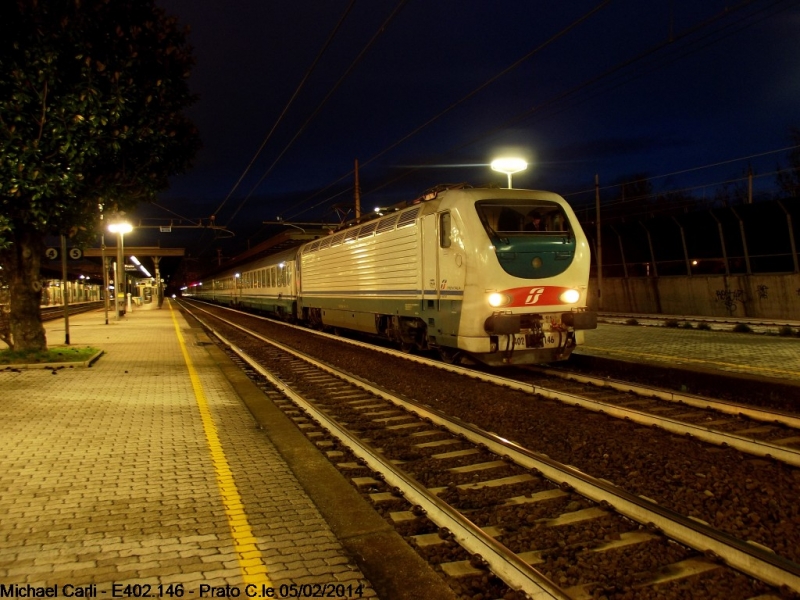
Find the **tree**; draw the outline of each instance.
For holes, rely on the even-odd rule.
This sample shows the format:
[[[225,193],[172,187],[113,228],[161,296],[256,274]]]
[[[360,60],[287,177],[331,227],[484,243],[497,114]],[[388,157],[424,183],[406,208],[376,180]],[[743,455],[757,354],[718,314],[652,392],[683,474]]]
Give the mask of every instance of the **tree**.
[[[39,269],[47,235],[66,235],[79,242],[88,240],[97,226],[100,205],[112,210],[130,210],[137,202],[150,200],[168,185],[168,177],[186,170],[200,145],[196,129],[183,112],[195,99],[189,90],[187,80],[194,61],[185,30],[151,0],[6,0],[0,3],[0,213],[0,262],[10,287],[10,330],[15,350],[30,351],[47,349],[39,310],[41,281]]]

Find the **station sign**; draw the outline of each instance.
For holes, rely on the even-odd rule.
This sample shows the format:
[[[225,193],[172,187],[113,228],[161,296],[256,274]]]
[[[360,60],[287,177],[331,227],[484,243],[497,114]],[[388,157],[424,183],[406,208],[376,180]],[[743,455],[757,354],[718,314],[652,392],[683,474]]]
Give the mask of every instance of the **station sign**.
[[[76,247],[68,248],[67,255],[71,260],[80,260],[83,256],[83,252],[80,248]],[[51,260],[55,260],[60,257],[60,252],[58,248],[52,247],[48,247],[45,252],[45,258]]]

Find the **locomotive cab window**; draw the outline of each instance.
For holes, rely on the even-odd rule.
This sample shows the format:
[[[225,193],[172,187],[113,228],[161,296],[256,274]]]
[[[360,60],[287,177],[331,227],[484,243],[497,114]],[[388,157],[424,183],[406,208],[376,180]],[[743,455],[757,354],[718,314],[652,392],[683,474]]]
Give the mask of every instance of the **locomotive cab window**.
[[[451,216],[449,212],[444,212],[439,215],[439,224],[440,246],[442,248],[449,248],[451,245]]]
[[[527,235],[537,235],[541,233],[549,233],[562,234],[570,231],[569,222],[566,215],[558,204],[542,200],[489,200],[476,203],[476,209],[481,220],[490,236]]]

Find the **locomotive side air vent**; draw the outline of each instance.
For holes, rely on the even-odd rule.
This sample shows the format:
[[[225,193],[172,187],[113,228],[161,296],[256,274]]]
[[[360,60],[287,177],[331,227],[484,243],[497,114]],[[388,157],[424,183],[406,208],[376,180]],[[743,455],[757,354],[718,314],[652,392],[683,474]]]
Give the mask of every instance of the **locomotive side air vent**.
[[[329,237],[321,241],[319,248],[321,250],[330,246],[332,242],[332,237]]]
[[[360,239],[371,236],[376,229],[378,222],[372,222],[361,227],[360,231],[359,229],[358,239]]]
[[[341,244],[345,234],[344,231],[333,236],[332,240],[331,241],[331,246],[335,246]]]
[[[422,207],[417,207],[401,214],[397,226],[399,228],[406,226],[412,225],[415,221]]]
[[[389,216],[382,219],[378,222],[378,226],[376,232],[379,233],[390,231],[394,229],[399,217],[399,214],[395,214],[390,216]]]

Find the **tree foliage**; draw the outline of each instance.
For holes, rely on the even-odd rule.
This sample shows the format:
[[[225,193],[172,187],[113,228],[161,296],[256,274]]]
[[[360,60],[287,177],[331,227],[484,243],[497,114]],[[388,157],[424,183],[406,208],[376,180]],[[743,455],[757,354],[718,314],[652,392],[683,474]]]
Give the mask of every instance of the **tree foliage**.
[[[30,303],[38,291],[38,263],[45,235],[62,234],[72,237],[93,230],[99,215],[98,206],[125,211],[141,200],[149,200],[168,186],[168,177],[186,170],[199,145],[198,133],[183,112],[194,100],[187,80],[194,61],[185,31],[150,0],[6,0],[0,6],[0,215],[0,261],[10,272],[12,337],[16,343],[40,350],[44,339],[29,343],[27,338],[35,333],[15,328],[15,318],[30,322]]]

